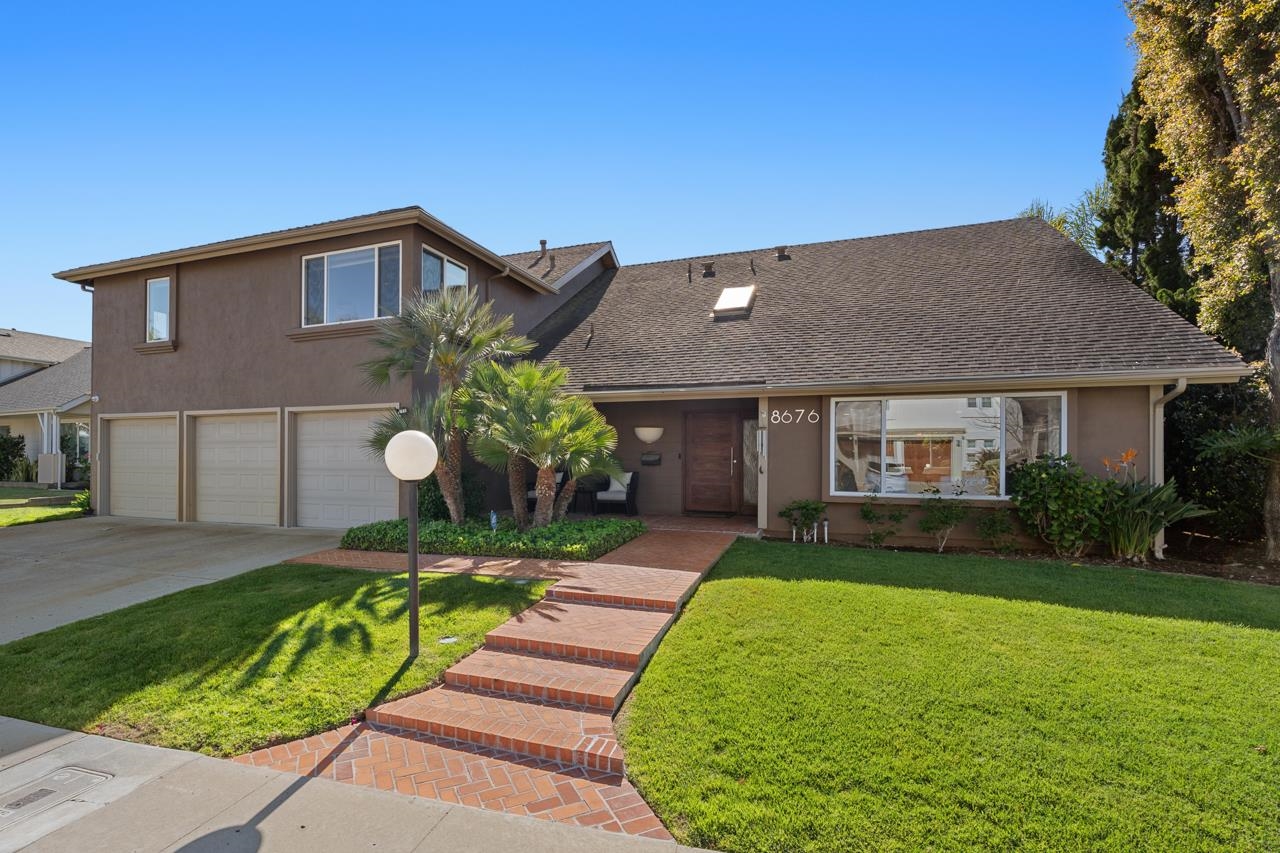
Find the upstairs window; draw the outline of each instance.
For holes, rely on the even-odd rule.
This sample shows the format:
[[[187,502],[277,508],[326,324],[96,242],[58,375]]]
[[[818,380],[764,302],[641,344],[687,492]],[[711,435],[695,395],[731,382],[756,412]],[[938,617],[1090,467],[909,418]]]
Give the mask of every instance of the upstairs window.
[[[442,287],[467,287],[469,283],[468,267],[423,246],[422,252],[422,264],[421,285],[423,293],[439,292]]]
[[[306,326],[348,322],[395,316],[400,310],[401,267],[399,242],[304,257],[303,262],[304,315],[303,322]]]
[[[170,279],[165,277],[146,280],[146,342],[161,342],[170,340]]]

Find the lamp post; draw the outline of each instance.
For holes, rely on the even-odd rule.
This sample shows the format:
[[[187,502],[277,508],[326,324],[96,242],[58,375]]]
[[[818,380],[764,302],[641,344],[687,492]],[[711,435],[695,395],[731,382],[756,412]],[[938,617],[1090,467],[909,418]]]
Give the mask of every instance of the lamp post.
[[[438,459],[438,450],[432,438],[421,431],[406,430],[398,433],[389,441],[384,453],[385,463],[391,474],[402,482],[407,482],[412,486],[408,522],[409,610],[409,657],[416,658],[419,653],[419,580],[418,555],[418,482],[431,474],[435,469]]]

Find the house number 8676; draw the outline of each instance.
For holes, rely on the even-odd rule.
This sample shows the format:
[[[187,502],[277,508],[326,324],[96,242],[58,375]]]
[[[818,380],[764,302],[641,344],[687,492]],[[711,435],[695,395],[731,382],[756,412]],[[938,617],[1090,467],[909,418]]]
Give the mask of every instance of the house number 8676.
[[[786,424],[807,422],[816,424],[820,422],[820,416],[817,410],[801,408],[797,409],[772,409],[769,421],[773,424]]]

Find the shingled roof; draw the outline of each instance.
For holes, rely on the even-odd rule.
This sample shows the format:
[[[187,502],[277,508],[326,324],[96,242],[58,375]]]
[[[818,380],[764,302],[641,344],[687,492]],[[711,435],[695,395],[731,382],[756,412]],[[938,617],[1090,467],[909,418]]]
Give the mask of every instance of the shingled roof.
[[[21,331],[14,329],[4,330],[0,328],[0,358],[31,362],[41,364],[52,364],[63,361],[88,346],[88,342]]]
[[[566,273],[604,250],[611,248],[611,243],[606,241],[548,248],[545,255],[540,250],[504,255],[503,259],[532,275],[536,276],[545,284],[554,288]],[[554,256],[555,266],[551,267],[551,260]]]
[[[570,368],[573,385],[588,392],[739,386],[764,388],[897,385],[993,380],[1042,379],[1055,383],[1086,377],[1233,377],[1248,372],[1240,359],[1040,220],[1021,218],[959,227],[792,246],[786,260],[778,260],[774,248],[627,266],[605,272],[530,333],[540,342],[537,357],[558,360]],[[756,286],[754,306],[746,317],[718,320],[710,315],[723,288]],[[703,262],[714,261],[714,276],[703,277]]]
[[[82,343],[76,354],[53,366],[41,369],[0,387],[0,413],[28,412],[58,410],[89,395],[91,384],[91,350]]]

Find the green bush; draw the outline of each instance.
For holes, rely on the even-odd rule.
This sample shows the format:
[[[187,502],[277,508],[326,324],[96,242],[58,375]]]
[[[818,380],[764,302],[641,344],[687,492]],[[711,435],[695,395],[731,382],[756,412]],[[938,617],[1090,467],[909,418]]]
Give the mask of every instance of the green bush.
[[[879,499],[873,495],[859,507],[859,516],[868,525],[867,544],[872,548],[878,548],[898,533],[898,528],[906,519],[908,514],[906,510],[898,507],[880,509]]]
[[[1013,516],[1009,510],[1001,508],[982,512],[979,516],[975,526],[978,533],[981,537],[989,542],[993,549],[1002,552],[1013,551],[1015,539],[1015,524]]]
[[[447,506],[442,495],[437,477],[433,474],[419,483],[419,521],[448,521],[450,518]],[[465,468],[462,477],[464,511],[466,518],[479,519],[487,519],[489,510],[484,479],[480,474]]]
[[[495,531],[476,523],[454,525],[446,521],[430,521],[419,526],[419,548],[423,553],[572,560],[593,560],[631,540],[645,531],[644,523],[635,519],[589,519],[556,522],[543,527],[520,531],[502,525]],[[356,550],[406,552],[408,543],[407,521],[402,520],[376,522],[349,529],[342,539],[341,547]]]
[[[23,479],[18,475],[21,473],[20,464],[25,462],[25,438],[20,435],[0,435],[0,480],[18,480]]]
[[[80,510],[85,514],[89,514],[92,510],[91,505],[91,494],[89,490],[83,490],[76,493],[73,499],[72,506]]]
[[[786,519],[794,531],[799,531],[804,542],[809,542],[811,537],[816,541],[816,531],[814,525],[823,518],[826,512],[827,506],[823,501],[798,499],[790,502],[778,512],[779,517]]]
[[[971,509],[958,501],[936,496],[924,500],[921,505],[921,516],[918,523],[920,530],[935,537],[938,553],[942,553],[950,535],[958,525],[968,518]]]
[[[1085,553],[1103,534],[1102,517],[1107,491],[1107,481],[1092,476],[1068,456],[1044,456],[1030,462],[1020,463],[1009,468],[1007,480],[1013,504],[1021,521],[1051,547],[1059,557],[1077,557]]]

